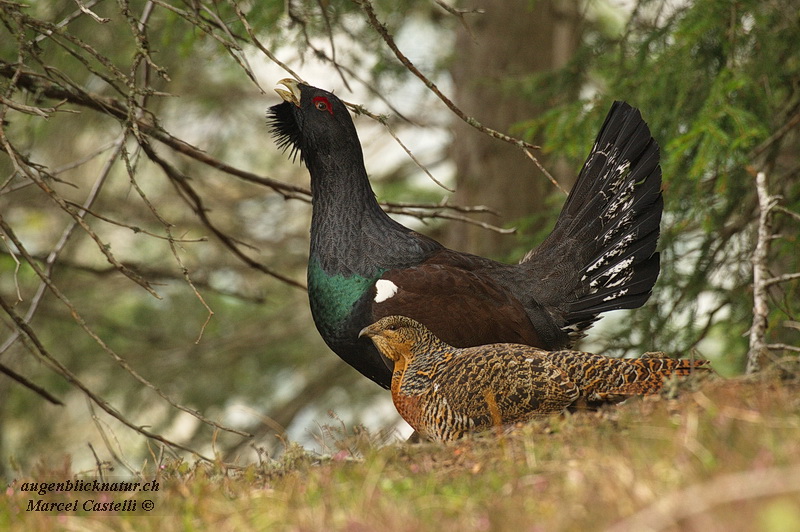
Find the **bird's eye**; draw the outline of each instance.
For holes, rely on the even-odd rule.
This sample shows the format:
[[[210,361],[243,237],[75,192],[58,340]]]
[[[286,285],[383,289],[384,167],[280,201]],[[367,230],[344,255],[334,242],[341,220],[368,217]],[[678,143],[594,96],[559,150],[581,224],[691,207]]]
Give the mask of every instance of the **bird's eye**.
[[[325,97],[321,96],[313,97],[313,103],[316,109],[322,111],[326,111],[332,115],[333,113],[332,107],[329,100]]]
[[[390,324],[386,327],[387,329],[388,330],[395,331],[399,329],[399,326],[396,324]]]

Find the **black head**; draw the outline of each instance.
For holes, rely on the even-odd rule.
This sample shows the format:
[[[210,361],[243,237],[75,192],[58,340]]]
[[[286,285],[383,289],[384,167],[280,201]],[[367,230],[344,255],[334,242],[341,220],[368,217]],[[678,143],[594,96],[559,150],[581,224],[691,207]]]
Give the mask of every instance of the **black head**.
[[[312,157],[321,160],[327,157],[340,158],[344,155],[356,158],[363,163],[358,136],[348,109],[340,99],[330,92],[289,79],[285,79],[278,82],[289,90],[275,89],[285,102],[271,107],[267,114],[269,126],[279,148],[285,151],[289,150],[290,156],[294,159],[299,151],[302,160],[308,165],[314,164]]]

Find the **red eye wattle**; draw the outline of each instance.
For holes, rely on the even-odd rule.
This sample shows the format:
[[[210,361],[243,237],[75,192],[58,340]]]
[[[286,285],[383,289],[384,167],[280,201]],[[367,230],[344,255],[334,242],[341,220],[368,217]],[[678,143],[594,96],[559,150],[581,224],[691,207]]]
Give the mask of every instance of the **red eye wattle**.
[[[323,111],[326,111],[332,115],[333,115],[333,110],[329,100],[325,97],[321,96],[313,97],[313,103],[316,109]]]

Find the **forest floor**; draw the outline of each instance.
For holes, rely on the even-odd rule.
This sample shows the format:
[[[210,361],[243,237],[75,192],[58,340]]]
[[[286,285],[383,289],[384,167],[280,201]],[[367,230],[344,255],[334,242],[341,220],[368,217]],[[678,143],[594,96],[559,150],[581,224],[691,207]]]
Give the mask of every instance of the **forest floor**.
[[[0,530],[263,531],[416,531],[427,530],[646,531],[677,530],[782,532],[800,530],[800,371],[768,371],[756,378],[711,379],[677,391],[677,397],[664,396],[635,400],[598,412],[566,415],[530,423],[505,434],[487,434],[449,444],[376,443],[377,437],[363,432],[338,438],[328,456],[315,455],[291,443],[280,458],[237,466],[177,461],[142,474],[139,490],[127,491],[74,490],[55,493],[49,485],[43,495],[26,490],[25,482],[76,480],[70,471],[40,471],[9,484],[0,502]],[[106,512],[104,504],[128,504]],[[97,478],[77,477],[88,484]]]

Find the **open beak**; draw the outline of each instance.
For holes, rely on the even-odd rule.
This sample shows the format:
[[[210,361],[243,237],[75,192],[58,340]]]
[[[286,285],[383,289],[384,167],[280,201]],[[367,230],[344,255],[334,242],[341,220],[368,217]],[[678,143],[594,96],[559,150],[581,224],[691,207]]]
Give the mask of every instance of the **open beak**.
[[[285,101],[292,103],[299,107],[300,107],[300,97],[301,95],[300,88],[296,80],[289,78],[284,78],[277,83],[284,86],[289,90],[281,88],[275,88],[276,93]]]

